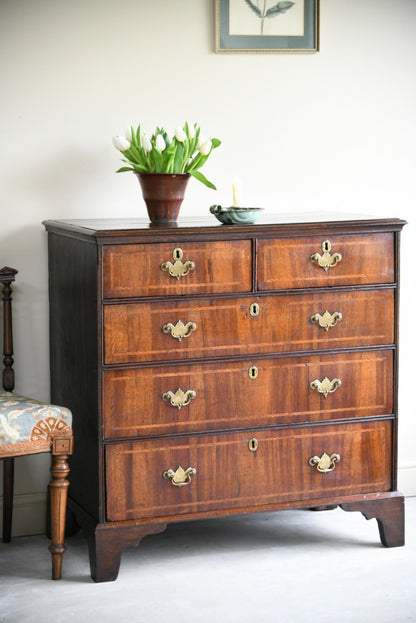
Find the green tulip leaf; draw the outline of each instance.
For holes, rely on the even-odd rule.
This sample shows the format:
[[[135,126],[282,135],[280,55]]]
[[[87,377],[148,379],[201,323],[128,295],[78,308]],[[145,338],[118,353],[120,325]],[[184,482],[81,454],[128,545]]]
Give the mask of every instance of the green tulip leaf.
[[[195,178],[199,181],[206,185],[208,187],[214,190],[216,190],[216,186],[205,177],[200,171],[194,170],[190,170],[189,173]]]
[[[184,149],[183,143],[177,141],[176,146],[176,152],[174,157],[173,166],[173,172],[177,173],[181,173],[182,171],[182,165],[183,161]]]

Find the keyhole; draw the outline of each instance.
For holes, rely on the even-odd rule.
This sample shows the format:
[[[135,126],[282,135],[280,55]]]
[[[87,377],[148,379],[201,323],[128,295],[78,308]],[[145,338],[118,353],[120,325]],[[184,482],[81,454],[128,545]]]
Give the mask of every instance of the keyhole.
[[[259,373],[259,371],[257,367],[253,365],[249,368],[248,372],[251,379],[256,379]]]
[[[250,439],[248,445],[250,451],[252,452],[256,452],[259,444],[257,439],[253,437],[253,438]]]
[[[325,240],[323,243],[322,247],[324,252],[329,252],[331,248],[331,244],[329,240]]]
[[[250,305],[249,312],[252,317],[255,317],[259,315],[260,311],[260,307],[258,303],[253,303]]]
[[[173,256],[175,260],[180,260],[183,256],[183,252],[181,248],[175,248],[173,252]]]

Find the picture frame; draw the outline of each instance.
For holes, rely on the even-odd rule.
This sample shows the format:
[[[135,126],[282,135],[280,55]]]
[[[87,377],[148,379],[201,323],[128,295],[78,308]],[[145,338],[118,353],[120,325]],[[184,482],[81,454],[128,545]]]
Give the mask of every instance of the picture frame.
[[[273,0],[215,0],[215,53],[316,53],[319,49],[319,0],[296,0],[292,2]]]

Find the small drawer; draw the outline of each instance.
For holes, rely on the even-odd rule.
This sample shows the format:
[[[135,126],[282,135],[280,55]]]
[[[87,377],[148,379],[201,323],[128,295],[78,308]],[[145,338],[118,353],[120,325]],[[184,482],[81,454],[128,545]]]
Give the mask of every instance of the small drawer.
[[[393,355],[390,349],[299,357],[288,357],[187,365],[183,364],[138,368],[104,370],[103,376],[103,402],[104,434],[107,439],[125,438],[247,428],[276,425],[363,417],[392,414],[392,385]]]
[[[278,430],[259,430],[213,435],[192,436],[124,443],[110,444],[106,446],[107,521],[119,521],[234,508],[245,508],[293,501],[300,502],[315,499],[387,491],[391,489],[392,421],[386,420],[375,422],[293,428]]]
[[[115,364],[192,359],[197,358],[217,358],[281,352],[381,345],[393,344],[394,338],[394,289],[383,289],[284,295],[272,295],[259,297],[217,298],[210,300],[194,298],[190,301],[161,301],[153,305],[146,302],[138,303],[105,304],[104,309],[104,363]]]
[[[252,256],[250,240],[238,241],[201,242],[197,244],[189,242],[150,244],[112,245],[103,247],[103,298],[115,298],[197,294],[202,293],[245,292],[252,290]]]
[[[257,258],[258,266],[258,289],[262,291],[299,288],[320,287],[339,285],[357,285],[391,283],[395,281],[394,268],[394,238],[392,233],[349,236],[331,235],[319,237],[283,238],[259,241]]]

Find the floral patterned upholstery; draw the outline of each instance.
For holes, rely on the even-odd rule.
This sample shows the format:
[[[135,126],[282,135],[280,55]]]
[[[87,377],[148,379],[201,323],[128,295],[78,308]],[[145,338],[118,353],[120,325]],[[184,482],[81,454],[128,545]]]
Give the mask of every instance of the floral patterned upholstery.
[[[0,457],[15,456],[32,453],[44,452],[50,450],[53,437],[58,436],[72,436],[72,416],[70,410],[64,407],[47,404],[0,389]]]

